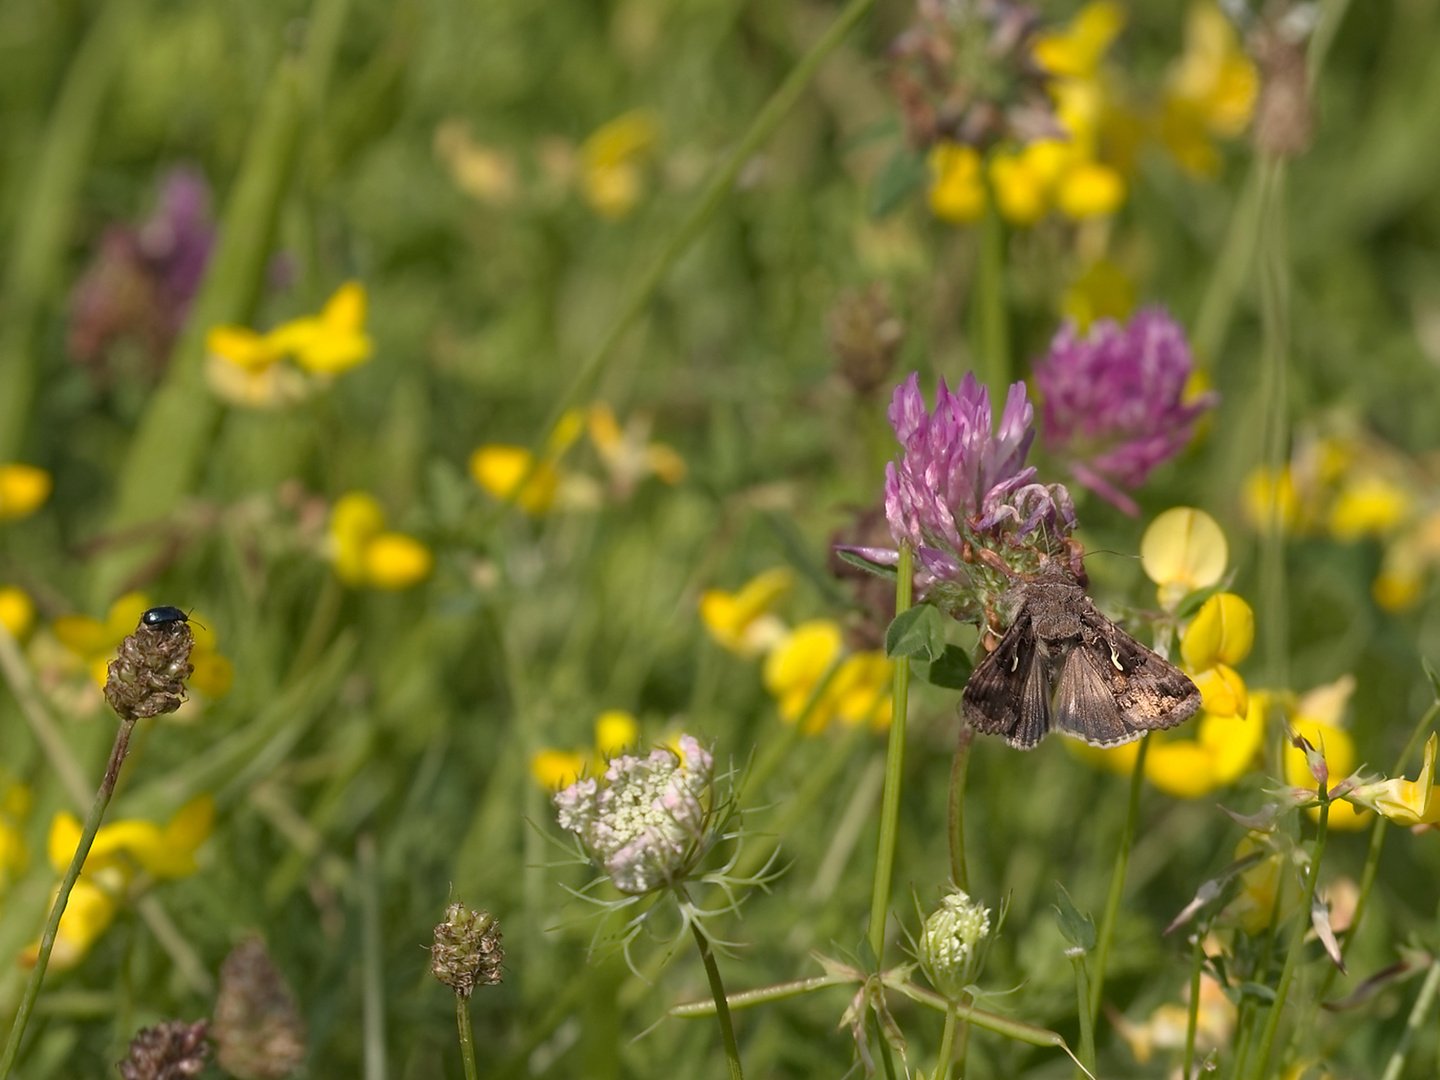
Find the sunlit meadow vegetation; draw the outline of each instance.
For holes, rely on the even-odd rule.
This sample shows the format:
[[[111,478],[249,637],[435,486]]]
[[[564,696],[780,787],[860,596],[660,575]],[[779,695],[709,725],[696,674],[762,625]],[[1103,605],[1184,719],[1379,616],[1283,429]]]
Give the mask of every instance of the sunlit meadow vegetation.
[[[1012,3],[1001,0],[275,0],[5,0],[0,16],[0,1029],[0,1077],[843,1077],[1419,1078],[1440,1076],[1440,794],[1436,790],[1440,585],[1440,7],[1434,0]]]

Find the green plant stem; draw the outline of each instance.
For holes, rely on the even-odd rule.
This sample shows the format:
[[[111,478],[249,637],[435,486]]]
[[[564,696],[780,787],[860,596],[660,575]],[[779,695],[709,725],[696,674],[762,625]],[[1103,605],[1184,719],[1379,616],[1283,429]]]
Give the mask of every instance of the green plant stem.
[[[1433,960],[1410,1013],[1397,1045],[1388,1061],[1381,1080],[1400,1080],[1410,1045],[1415,1033],[1425,1021],[1427,1016],[1432,1010],[1440,983],[1440,960]]]
[[[953,885],[968,892],[968,873],[965,854],[963,807],[968,775],[968,764],[975,735],[974,731],[962,716],[950,773],[949,790],[948,821],[951,874]]]
[[[1328,835],[1329,802],[1322,802],[1314,853],[1300,906],[1296,913],[1296,923],[1292,932],[1274,1001],[1270,1008],[1257,1050],[1254,1080],[1264,1080],[1273,1042],[1279,1026],[1288,994],[1303,948],[1306,931],[1310,924],[1310,913]]]
[[[692,210],[688,213],[647,270],[638,279],[615,319],[557,400],[535,444],[530,473],[538,464],[556,426],[569,409],[585,400],[612,358],[615,350],[633,321],[644,311],[673,265],[695,240],[722,205],[744,167],[772,135],[792,109],[823,63],[874,4],[874,0],[852,0],[797,64],[764,105],[712,177]],[[528,475],[513,489],[517,493],[524,490]]]
[[[61,920],[70,895],[92,846],[113,793],[135,723],[135,719],[122,719],[113,744],[102,781],[83,825],[78,845],[60,885],[42,933],[34,966],[27,981],[0,1064],[0,1080],[6,1080],[10,1075],[47,969]]]
[[[1187,1013],[1187,1026],[1181,1078],[1185,1080],[1191,1080],[1198,1020],[1202,967],[1204,955],[1203,943],[1206,931],[1204,927],[1197,927],[1192,951],[1190,977],[1190,996]]]
[[[1005,225],[996,209],[993,192],[980,223],[978,261],[971,316],[973,366],[989,388],[992,400],[1002,399],[1010,378],[1010,351],[1005,282]]]
[[[708,940],[698,923],[692,919],[691,926],[707,975],[723,1040],[731,1080],[744,1080],[732,1019],[720,973]]]
[[[937,1065],[933,1080],[949,1080],[954,1050],[954,1042],[957,1025],[957,1009],[953,1006],[946,1011],[942,1036],[937,1057]]]
[[[1089,1020],[1092,1025],[1097,1022],[1102,1000],[1109,954],[1122,900],[1130,853],[1133,846],[1138,820],[1140,796],[1150,735],[1146,734],[1140,743],[1131,778],[1127,815],[1118,850],[1094,954],[1095,960],[1094,977]]]
[[[0,622],[0,668],[38,744],[77,810],[84,809],[91,797],[83,772],[54,720],[50,715],[36,686],[27,662],[16,640],[4,624]]]
[[[1286,540],[1279,512],[1280,477],[1289,458],[1288,379],[1290,314],[1285,195],[1285,161],[1278,159],[1263,160],[1260,175],[1260,244],[1258,265],[1262,336],[1263,463],[1271,479],[1271,504],[1260,537],[1260,571],[1265,670],[1271,687],[1288,686],[1288,630]],[[1283,775],[1283,746],[1273,762],[1274,775]]]
[[[1234,316],[1235,306],[1251,271],[1259,225],[1261,172],[1258,162],[1249,169],[1239,190],[1224,240],[1214,261],[1213,268],[1195,323],[1193,346],[1199,366],[1213,370]]]
[[[46,305],[61,276],[80,192],[104,109],[112,100],[111,87],[149,6],[144,0],[113,0],[96,8],[96,15],[69,65],[38,149],[14,232],[7,245],[9,251],[0,303],[6,317],[0,325],[0,461],[14,460],[20,454],[33,405]]]
[[[1091,988],[1083,950],[1075,949],[1070,957],[1075,972],[1077,1000],[1077,1011],[1080,1027],[1080,1046],[1078,1056],[1082,1068],[1093,1075],[1095,1068],[1095,1052],[1093,1011],[1094,1005],[1091,996]]]
[[[384,980],[382,966],[383,939],[381,924],[379,869],[374,836],[366,832],[358,838],[356,848],[361,907],[363,1044],[364,1080],[384,1080],[387,1075],[387,1058],[385,1032]]]
[[[891,884],[898,831],[899,809],[903,770],[910,670],[908,657],[899,657],[895,660],[892,702],[893,716],[888,736],[886,766],[868,933],[868,939],[876,964],[882,961]],[[897,568],[895,613],[897,617],[912,606],[913,554],[905,543],[901,543]]]
[[[457,993],[456,998],[456,1013],[458,1034],[464,1068],[465,1080],[478,1080],[478,1071],[475,1056],[472,1027],[467,998]]]

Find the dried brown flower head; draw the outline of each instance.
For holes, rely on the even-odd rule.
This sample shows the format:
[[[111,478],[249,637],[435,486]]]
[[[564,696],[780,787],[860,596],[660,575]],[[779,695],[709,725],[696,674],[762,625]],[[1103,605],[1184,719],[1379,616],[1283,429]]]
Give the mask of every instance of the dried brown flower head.
[[[185,699],[184,680],[194,671],[189,659],[194,640],[188,621],[183,617],[152,620],[155,612],[172,612],[176,609],[156,608],[146,613],[135,631],[122,641],[117,657],[109,663],[104,691],[107,702],[123,719],[132,720],[157,716],[178,709]]]
[[[180,1021],[168,1021],[140,1031],[132,1040],[127,1058],[117,1064],[122,1080],[179,1080],[200,1075],[209,1053],[206,1037],[208,1022],[202,1019],[190,1024]]]
[[[500,931],[496,919],[487,912],[468,909],[462,904],[454,903],[447,907],[445,920],[435,927],[431,955],[431,972],[438,980],[452,988],[461,998],[468,998],[476,985],[492,985],[501,983],[503,960]]]
[[[1253,125],[1253,140],[1258,149],[1272,157],[1293,158],[1300,156],[1309,148],[1314,132],[1314,117],[1309,88],[1306,49],[1309,27],[1277,16],[1251,32],[1249,43],[1251,52],[1261,73],[1261,87]]]
[[[306,1029],[293,995],[259,938],[252,938],[233,949],[222,965],[214,1021],[213,1037],[217,1045],[217,1062],[238,1080],[279,1080],[298,1069],[306,1057]]]
[[[826,319],[830,346],[839,359],[839,370],[844,379],[860,395],[870,395],[888,379],[904,337],[904,326],[889,304],[882,284],[876,281],[863,292],[848,289],[841,293]]]

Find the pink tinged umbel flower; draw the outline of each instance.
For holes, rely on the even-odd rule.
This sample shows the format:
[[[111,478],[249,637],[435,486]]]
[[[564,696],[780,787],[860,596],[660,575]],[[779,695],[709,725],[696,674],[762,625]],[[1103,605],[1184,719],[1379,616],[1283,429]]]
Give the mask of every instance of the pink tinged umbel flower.
[[[713,757],[693,736],[685,735],[678,740],[678,750],[657,748],[644,758],[627,755],[612,759],[602,779],[582,779],[553,796],[560,827],[576,834],[590,861],[609,876],[618,890],[633,896],[681,883],[708,850],[712,799]]]
[[[896,389],[888,415],[903,450],[899,461],[886,466],[885,511],[893,538],[913,548],[926,575],[936,581],[964,583],[974,549],[1004,550],[1024,547],[1049,552],[1074,529],[1073,504],[1064,486],[1035,483],[1036,468],[1023,464],[1034,437],[1033,408],[1020,381],[1010,387],[997,430],[992,430],[992,411],[987,389],[968,373],[954,393],[941,380],[933,413],[927,410],[915,373]]]
[[[1034,378],[1043,400],[1042,427],[1046,449],[1068,458],[1075,479],[1130,516],[1138,515],[1139,508],[1126,492],[1142,486],[1154,468],[1178,455],[1192,438],[1198,418],[1219,400],[1210,392],[1189,396],[1186,392],[1193,369],[1192,355],[1181,326],[1161,308],[1140,310],[1125,327],[1110,319],[1097,320],[1085,336],[1069,321],[1057,333],[1045,358],[1034,369]]]

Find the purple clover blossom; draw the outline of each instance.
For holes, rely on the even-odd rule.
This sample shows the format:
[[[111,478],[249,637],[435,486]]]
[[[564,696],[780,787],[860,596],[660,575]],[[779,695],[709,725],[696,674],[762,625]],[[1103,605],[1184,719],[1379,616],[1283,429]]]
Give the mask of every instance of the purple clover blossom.
[[[900,461],[886,466],[885,509],[893,538],[915,550],[923,572],[916,579],[922,590],[937,581],[965,584],[970,577],[965,564],[972,549],[1047,548],[1068,535],[1075,525],[1073,506],[1064,486],[1035,483],[1036,468],[1023,464],[1035,434],[1032,424],[1034,412],[1021,381],[1010,387],[997,430],[992,431],[992,410],[987,389],[969,372],[954,393],[941,380],[933,413],[927,409],[915,373],[896,389],[888,415],[903,450]],[[866,549],[858,553],[879,563],[894,565],[896,553]]]
[[[602,785],[594,778],[580,780],[553,796],[559,826],[577,835],[587,855],[624,894],[640,895],[682,880],[707,849],[714,758],[693,736],[685,735],[678,740],[679,752],[660,747],[643,758],[627,755],[610,760]]]
[[[1072,321],[1061,326],[1044,359],[1034,368],[1035,381],[1043,399],[1042,426],[1047,450],[1069,457],[1072,476],[1102,498],[1133,517],[1140,509],[1125,491],[1141,487],[1153,469],[1179,454],[1192,438],[1198,418],[1219,400],[1214,392],[1187,398],[1185,392],[1194,361],[1182,327],[1160,307],[1139,311],[1125,327],[1110,319],[1097,320],[1084,336]]]
[[[71,355],[81,362],[102,366],[112,345],[123,336],[137,339],[156,367],[162,363],[182,326],[206,267],[216,234],[210,213],[210,194],[204,178],[194,169],[176,168],[165,175],[155,212],[140,225],[112,225],[104,231],[97,253],[72,293],[68,344]]]

